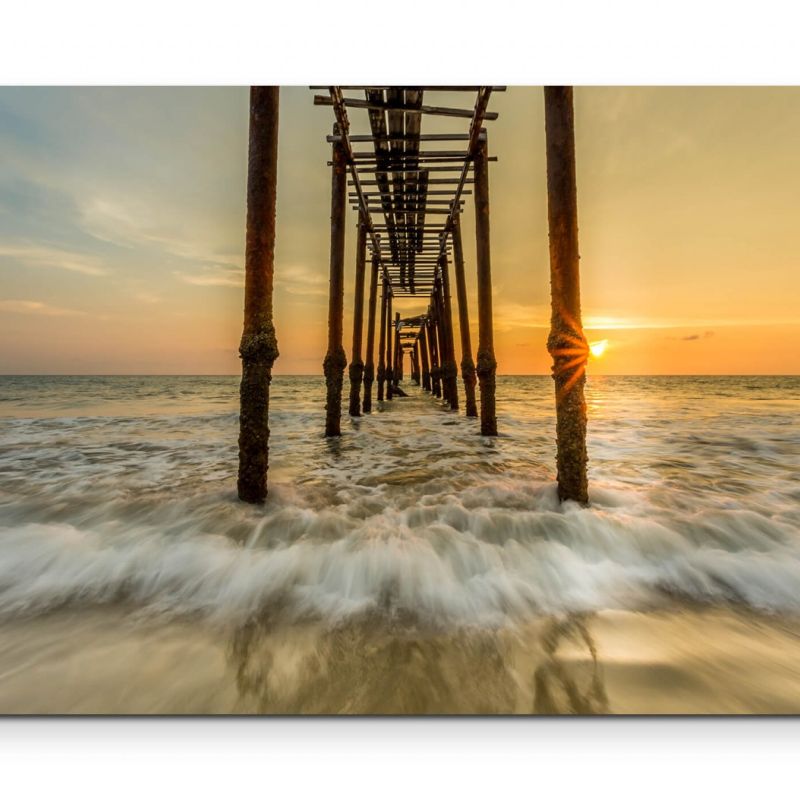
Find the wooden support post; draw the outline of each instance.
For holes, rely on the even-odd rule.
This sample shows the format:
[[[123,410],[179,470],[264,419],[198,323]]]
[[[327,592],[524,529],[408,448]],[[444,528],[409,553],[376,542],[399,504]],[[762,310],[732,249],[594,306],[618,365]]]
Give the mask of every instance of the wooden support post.
[[[394,339],[395,341],[393,361],[393,385],[396,389],[399,383],[403,378],[403,353],[400,345],[399,330],[400,313],[396,311],[393,329],[394,329]]]
[[[352,356],[349,371],[350,386],[349,409],[350,416],[361,416],[361,398],[360,400],[361,383],[364,371],[364,366],[361,353],[363,325],[363,303],[366,260],[366,244],[367,232],[365,224],[360,220],[358,225],[356,255],[356,273],[355,277]]]
[[[431,383],[427,337],[426,328],[427,330],[427,321],[423,323],[420,330],[419,337],[420,352],[422,363],[422,388],[427,391],[431,391]]]
[[[394,372],[393,361],[394,349],[392,331],[393,327],[392,312],[392,297],[390,286],[388,290],[386,324],[386,367],[385,371],[386,389],[386,399],[391,401],[393,397],[394,377]]]
[[[272,366],[278,355],[272,308],[274,263],[279,92],[279,87],[252,87],[250,91],[250,107],[245,266],[244,321],[239,351],[242,361],[242,377],[240,387],[240,412],[238,498],[251,503],[263,503],[267,494],[268,448],[270,431],[268,425],[269,393]]]
[[[420,347],[419,338],[414,344],[411,352],[412,368],[412,379],[418,386],[421,385],[420,357],[419,353]]]
[[[381,313],[379,335],[378,362],[377,377],[377,401],[384,401],[384,386],[386,375],[385,355],[386,351],[386,334],[387,328],[386,323],[388,299],[388,286],[385,280],[382,281],[381,304]]]
[[[475,390],[475,386],[477,381],[472,352],[469,322],[462,237],[461,237],[460,214],[456,214],[454,218],[454,228],[452,233],[453,243],[454,266],[457,292],[462,357],[461,362],[461,369],[466,401],[466,417],[478,417]]]
[[[326,415],[326,437],[340,436],[341,400],[344,370],[347,362],[343,344],[344,261],[347,169],[345,151],[340,143],[333,143],[332,166],[331,236],[329,303],[328,324],[328,349],[323,364],[327,390]],[[338,125],[334,125],[334,136],[339,134]]]
[[[432,303],[429,309],[429,317],[428,340],[431,353],[431,368],[430,373],[432,394],[437,397],[442,397],[441,389],[438,344],[437,323],[435,318],[436,314],[436,310]]]
[[[447,357],[446,330],[444,316],[441,286],[441,279],[437,278],[435,282],[433,295],[436,311],[436,330],[437,350],[439,373],[438,373],[440,388],[440,397],[449,404],[450,400],[448,393],[449,385],[445,373],[445,364]]]
[[[441,275],[441,282],[440,286],[445,348],[445,355],[442,370],[442,375],[446,388],[446,397],[452,410],[458,410],[459,406],[457,386],[458,373],[455,356],[449,272],[449,267],[446,252],[440,256],[439,264]]]
[[[586,432],[587,424],[584,388],[588,348],[581,322],[573,95],[572,87],[544,87],[545,109],[549,238],[551,284],[551,330],[548,340],[548,349],[553,359],[552,371],[555,385],[557,428],[557,470],[559,499],[588,503]]]
[[[368,313],[367,340],[365,362],[363,378],[364,386],[364,393],[362,407],[363,413],[371,413],[372,403],[371,391],[375,376],[374,353],[378,274],[380,267],[380,262],[377,254],[372,257]]]
[[[495,387],[496,361],[494,353],[490,250],[488,165],[488,142],[483,136],[478,143],[474,161],[474,199],[476,219],[477,271],[479,338],[476,370],[479,382],[481,399],[481,435],[497,436],[497,425],[495,405]]]

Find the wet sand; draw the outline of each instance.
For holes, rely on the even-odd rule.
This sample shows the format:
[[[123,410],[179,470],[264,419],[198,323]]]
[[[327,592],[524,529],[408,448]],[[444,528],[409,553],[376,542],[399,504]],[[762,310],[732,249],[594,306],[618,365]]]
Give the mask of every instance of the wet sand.
[[[583,616],[541,618],[524,627],[497,631],[423,632],[407,621],[390,626],[366,619],[330,630],[313,623],[264,622],[225,632],[195,621],[147,620],[121,609],[62,611],[0,625],[0,714],[728,714],[800,714],[800,620],[725,609],[706,610],[681,608],[648,613],[615,611]]]

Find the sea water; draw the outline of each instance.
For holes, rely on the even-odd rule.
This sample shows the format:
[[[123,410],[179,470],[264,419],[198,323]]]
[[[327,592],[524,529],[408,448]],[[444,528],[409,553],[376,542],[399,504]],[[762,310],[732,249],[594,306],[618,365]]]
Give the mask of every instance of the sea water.
[[[477,421],[450,411],[406,380],[407,397],[375,404],[373,414],[343,419],[341,439],[324,438],[324,381],[316,377],[274,377],[271,390],[269,497],[263,508],[236,500],[238,378],[234,377],[0,376],[0,711],[381,713],[666,710],[795,711],[800,684],[795,618],[800,612],[800,377],[592,377],[587,384],[590,507],[559,503],[556,496],[553,386],[549,377],[500,377],[497,386],[499,437],[481,437]],[[750,670],[715,704],[693,704],[724,670]],[[697,646],[690,653],[702,666],[670,672],[693,635],[722,651],[711,664]],[[639,667],[615,699],[607,678],[610,662]],[[679,689],[668,698],[650,690],[657,675]],[[763,657],[747,666],[748,638]],[[787,661],[776,677],[770,647]],[[653,653],[670,640],[669,657]]]

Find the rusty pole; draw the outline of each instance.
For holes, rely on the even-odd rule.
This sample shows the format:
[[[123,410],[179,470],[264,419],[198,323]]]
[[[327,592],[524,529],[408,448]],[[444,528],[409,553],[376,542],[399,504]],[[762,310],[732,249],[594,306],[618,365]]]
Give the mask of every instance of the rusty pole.
[[[377,382],[377,401],[384,401],[384,385],[386,374],[385,364],[386,338],[386,322],[388,298],[388,289],[386,281],[382,280],[381,305],[381,313],[379,335]]]
[[[332,145],[331,242],[328,328],[328,349],[323,364],[327,390],[326,415],[326,437],[341,436],[340,424],[341,420],[341,400],[344,370],[347,362],[343,344],[344,255],[345,239],[345,218],[347,195],[346,157],[342,145],[337,142]],[[334,136],[340,133],[338,123],[334,128]]]
[[[461,235],[460,214],[455,214],[454,219],[454,228],[452,233],[454,250],[454,264],[458,304],[462,359],[461,368],[466,400],[466,417],[478,417],[475,390],[476,380],[475,365],[473,359],[469,323],[469,316],[467,300],[463,246]]]
[[[244,322],[239,351],[242,362],[242,377],[240,387],[239,463],[237,489],[239,499],[251,503],[263,503],[266,498],[269,442],[268,411],[272,367],[278,355],[272,308],[274,264],[279,93],[279,87],[251,87],[250,104],[245,269]]]
[[[433,304],[429,307],[428,320],[429,318],[428,338],[431,357],[431,368],[430,373],[432,394],[437,397],[441,398],[442,394],[441,390],[439,361],[438,342],[436,315],[436,310]]]
[[[420,330],[419,337],[420,352],[422,364],[422,388],[427,391],[431,391],[431,385],[427,338],[426,330],[428,321],[424,321]]]
[[[418,386],[421,385],[420,359],[419,352],[419,338],[414,343],[411,353],[412,369],[412,379]]]
[[[393,327],[392,312],[392,297],[390,286],[388,290],[386,324],[386,367],[385,371],[386,389],[386,399],[391,401],[393,397],[394,377],[394,368],[393,363],[394,349],[392,331]]]
[[[400,313],[396,311],[394,323],[394,333],[395,341],[393,363],[393,385],[396,390],[398,385],[403,378],[403,352],[400,344],[399,329]]]
[[[356,270],[354,296],[353,334],[352,345],[352,356],[349,372],[350,385],[349,412],[350,416],[360,416],[361,398],[360,399],[361,383],[364,372],[364,365],[361,355],[363,327],[363,305],[366,259],[366,246],[367,232],[365,224],[360,220],[358,225],[356,255]]]
[[[363,379],[364,385],[364,393],[362,407],[363,413],[371,413],[372,401],[371,391],[375,376],[374,353],[377,294],[377,289],[379,265],[379,258],[376,253],[372,259],[368,313],[367,340],[365,362]]]
[[[581,319],[573,96],[572,87],[544,87],[546,140],[549,240],[551,283],[551,328],[547,347],[553,359],[552,371],[555,385],[557,428],[557,477],[559,498],[586,504],[588,500],[586,433],[587,421],[584,393],[585,373],[588,350]]]
[[[446,353],[443,368],[443,379],[447,388],[447,398],[452,410],[458,411],[459,405],[457,383],[458,372],[455,357],[451,297],[448,260],[446,253],[442,253],[439,262],[441,273],[441,306],[443,314],[443,325],[445,336]]]
[[[449,390],[450,386],[445,371],[445,367],[447,359],[447,349],[446,324],[444,314],[442,292],[441,277],[435,279],[434,296],[436,315],[437,351],[438,356],[439,378],[441,392],[440,396],[449,405],[451,401],[449,394]]]
[[[488,147],[484,131],[477,147],[474,162],[474,201],[476,218],[477,272],[479,336],[476,370],[479,382],[481,399],[481,435],[497,436],[497,425],[495,405],[495,388],[496,362],[493,345],[493,327],[490,248],[488,165]]]

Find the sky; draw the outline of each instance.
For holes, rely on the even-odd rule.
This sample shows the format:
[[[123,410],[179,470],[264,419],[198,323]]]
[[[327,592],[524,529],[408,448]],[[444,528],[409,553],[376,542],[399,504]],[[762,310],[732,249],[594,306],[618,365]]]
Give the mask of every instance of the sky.
[[[247,88],[109,88],[0,88],[0,373],[121,374],[231,374],[239,372],[238,345],[242,322],[248,111]],[[583,318],[589,342],[608,341],[604,354],[590,362],[589,374],[800,374],[800,92],[798,88],[580,87],[575,89],[576,147]],[[500,119],[488,123],[490,150],[499,160],[490,165],[491,240],[496,355],[500,374],[548,373],[549,273],[543,96],[539,87],[510,87],[489,103]],[[308,87],[283,87],[281,93],[274,309],[280,354],[276,374],[321,373],[326,344],[330,200],[330,107],[315,107]],[[477,342],[473,208],[468,196],[463,220],[473,342]],[[349,211],[346,248],[345,349],[350,353],[356,212]],[[423,132],[464,131],[464,121],[424,117]],[[436,97],[437,104],[470,107],[472,100],[462,93]],[[428,302],[411,298],[395,305],[408,315],[424,311]],[[367,132],[366,113],[352,110],[353,132]]]

